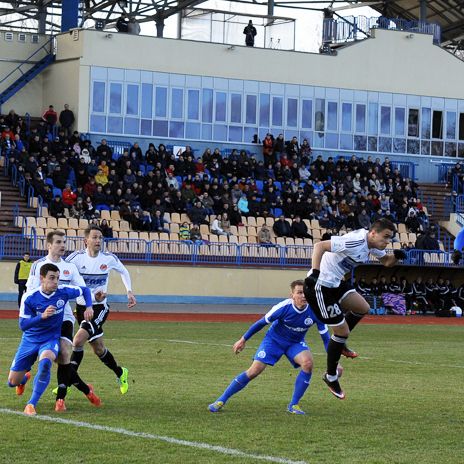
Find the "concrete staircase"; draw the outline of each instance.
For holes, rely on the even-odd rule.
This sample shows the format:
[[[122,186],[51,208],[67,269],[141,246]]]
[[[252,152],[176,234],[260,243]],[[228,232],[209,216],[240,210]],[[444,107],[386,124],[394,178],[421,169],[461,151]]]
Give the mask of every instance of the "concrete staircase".
[[[18,188],[12,185],[10,179],[0,174],[0,190],[1,194],[0,217],[0,235],[11,234],[20,234],[22,230],[14,225],[14,221],[13,210],[17,204],[19,207],[19,214],[25,216],[36,216],[36,209],[28,207],[26,198],[22,198]]]

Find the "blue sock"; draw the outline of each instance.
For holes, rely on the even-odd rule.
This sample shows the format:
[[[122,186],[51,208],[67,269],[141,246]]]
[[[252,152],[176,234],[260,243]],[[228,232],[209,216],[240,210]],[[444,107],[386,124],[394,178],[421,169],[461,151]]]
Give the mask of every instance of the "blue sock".
[[[44,358],[39,362],[38,366],[38,370],[36,375],[34,379],[34,385],[32,394],[28,404],[31,404],[35,407],[41,396],[46,389],[49,384],[51,375],[51,370],[52,362],[49,358]]]
[[[307,373],[301,370],[297,377],[295,382],[295,386],[293,396],[290,405],[297,405],[309,386],[312,377],[312,373]]]
[[[250,379],[247,376],[245,371],[236,377],[226,389],[223,394],[219,397],[217,401],[221,401],[226,403],[229,398],[243,389],[249,383]]]
[[[27,383],[28,379],[28,378],[25,373],[25,375],[19,385],[25,385]],[[8,386],[13,388],[17,386],[12,384],[8,381]]]

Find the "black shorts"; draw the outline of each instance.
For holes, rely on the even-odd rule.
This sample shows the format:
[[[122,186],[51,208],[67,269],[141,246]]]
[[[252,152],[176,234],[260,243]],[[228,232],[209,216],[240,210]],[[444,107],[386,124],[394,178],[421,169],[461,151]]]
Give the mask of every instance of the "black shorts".
[[[66,320],[68,321],[63,321],[61,329],[61,333],[60,338],[64,339],[68,341],[72,344],[73,340],[74,325],[72,321]]]
[[[328,325],[340,325],[344,320],[344,314],[340,306],[341,302],[346,295],[356,291],[350,283],[346,281],[342,281],[339,287],[332,288],[323,286],[318,283],[314,289],[308,289],[306,285],[304,287],[304,291],[306,299],[319,321]]]
[[[103,325],[107,318],[109,314],[109,306],[105,304],[95,304],[93,306],[94,316],[90,322],[84,321],[84,314],[86,307],[81,305],[76,305],[76,317],[80,327],[85,329],[89,334],[89,343],[96,339],[104,335],[103,329]]]

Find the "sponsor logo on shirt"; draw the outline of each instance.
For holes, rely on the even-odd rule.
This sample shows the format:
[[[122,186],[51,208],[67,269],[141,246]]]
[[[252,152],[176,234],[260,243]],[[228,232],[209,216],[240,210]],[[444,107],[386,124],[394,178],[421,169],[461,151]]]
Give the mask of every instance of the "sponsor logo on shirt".
[[[309,326],[313,324],[313,320],[309,317],[305,319],[304,322],[305,325]]]
[[[107,270],[108,266],[106,264],[102,264],[100,267],[100,270],[105,271],[103,270]]]
[[[56,304],[58,308],[60,308],[64,306],[65,305],[65,301],[61,299],[59,300],[58,300]]]
[[[63,273],[65,276],[69,276],[70,274],[69,270],[65,269],[63,272]]]

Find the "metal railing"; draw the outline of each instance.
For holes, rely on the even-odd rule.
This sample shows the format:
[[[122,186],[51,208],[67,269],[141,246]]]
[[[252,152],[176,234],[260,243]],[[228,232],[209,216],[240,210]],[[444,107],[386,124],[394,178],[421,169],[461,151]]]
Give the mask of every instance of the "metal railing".
[[[389,18],[382,16],[378,17],[352,16],[343,17],[339,16],[337,19],[333,18],[323,19],[323,43],[340,43],[353,41],[363,39],[370,37],[370,30],[376,28],[380,29],[397,30],[414,33],[421,33],[433,35],[433,42],[440,45],[441,37],[441,28],[438,24],[415,20],[408,20],[400,18]]]
[[[171,241],[159,240],[147,241],[139,239],[104,239],[104,245],[105,249],[118,255],[122,260],[143,263],[174,263],[196,265],[226,265],[309,268],[311,264],[312,246],[278,245],[239,244],[212,242]],[[47,253],[46,236],[38,235],[33,227],[29,235],[9,234],[0,237],[0,259],[16,259],[26,252],[30,252],[32,260],[43,256]],[[438,250],[418,250],[414,249],[407,252],[407,259],[403,261],[404,265],[443,267],[452,265],[451,253]],[[84,237],[71,237],[67,236],[68,253],[85,247]],[[373,258],[367,264],[378,264],[377,260]],[[23,221],[23,228],[27,225]],[[392,253],[392,249],[387,252]]]
[[[455,212],[460,213],[464,213],[464,195],[461,194],[457,196],[455,200]]]

